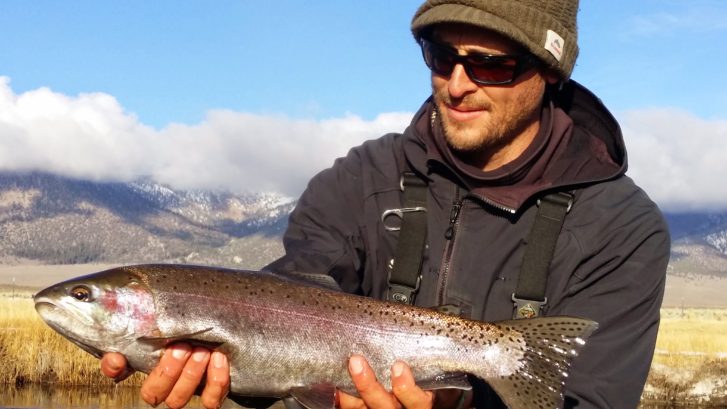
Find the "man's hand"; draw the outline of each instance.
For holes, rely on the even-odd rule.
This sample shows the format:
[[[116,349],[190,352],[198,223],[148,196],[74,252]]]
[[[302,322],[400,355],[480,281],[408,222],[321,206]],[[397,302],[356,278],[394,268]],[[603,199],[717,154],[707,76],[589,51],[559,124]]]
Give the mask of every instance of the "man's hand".
[[[355,397],[339,391],[338,396],[340,409],[399,409],[403,407],[407,409],[429,409],[434,407],[441,408],[456,408],[463,393],[461,390],[445,389],[436,392],[425,391],[417,386],[410,368],[404,362],[398,361],[392,366],[391,373],[392,392],[387,391],[377,380],[374,372],[363,357],[354,354],[349,361],[349,371],[360,398]],[[463,402],[466,406],[470,402]]]
[[[201,382],[206,372],[205,386],[201,395],[201,402],[204,407],[210,409],[216,409],[220,407],[229,391],[230,377],[229,364],[225,355],[219,352],[212,352],[204,348],[192,348],[186,344],[180,343],[169,346],[165,351],[159,363],[151,372],[142,385],[141,394],[142,399],[150,405],[155,406],[163,402],[173,409],[180,408],[186,405]],[[101,362],[101,371],[107,376],[118,380],[119,376],[126,373],[126,359],[119,353],[106,353]]]

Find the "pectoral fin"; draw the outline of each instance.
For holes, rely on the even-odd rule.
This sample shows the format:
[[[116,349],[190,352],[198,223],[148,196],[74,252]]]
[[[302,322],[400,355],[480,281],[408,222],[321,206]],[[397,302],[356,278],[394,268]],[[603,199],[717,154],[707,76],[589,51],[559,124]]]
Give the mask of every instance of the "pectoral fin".
[[[208,328],[194,332],[177,334],[165,336],[144,336],[136,339],[138,342],[148,344],[160,348],[166,347],[168,345],[177,342],[185,342],[190,344],[193,346],[199,346],[211,349],[215,349],[221,346],[223,342],[218,342],[211,340],[203,339],[203,335],[211,331],[213,328]]]
[[[472,389],[472,386],[468,380],[466,374],[460,373],[450,373],[440,376],[434,379],[428,379],[417,381],[417,385],[422,389],[426,390],[449,389],[455,389],[468,390]]]
[[[317,384],[306,387],[295,388],[290,392],[292,397],[301,405],[309,409],[332,409],[335,405],[335,399],[336,387],[331,384]],[[286,399],[286,406],[289,405]]]

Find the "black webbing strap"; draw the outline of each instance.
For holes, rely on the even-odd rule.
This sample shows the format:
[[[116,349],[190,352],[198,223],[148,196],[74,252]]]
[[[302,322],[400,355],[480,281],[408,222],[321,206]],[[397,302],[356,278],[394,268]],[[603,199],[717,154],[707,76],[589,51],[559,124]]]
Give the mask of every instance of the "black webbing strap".
[[[515,309],[513,315],[513,319],[530,318],[540,315],[541,309],[547,302],[545,294],[548,272],[558,238],[566,215],[572,206],[574,194],[565,192],[558,192],[549,194],[538,200],[538,210],[526,243],[526,247],[518,280],[516,292],[512,294],[512,299]]]
[[[394,258],[390,265],[388,282],[389,286],[387,300],[407,304],[413,304],[421,279],[420,272],[427,233],[427,219],[426,210],[427,184],[423,179],[410,172],[403,172],[401,182],[401,187],[404,193],[403,209],[392,209],[402,218],[400,231]]]

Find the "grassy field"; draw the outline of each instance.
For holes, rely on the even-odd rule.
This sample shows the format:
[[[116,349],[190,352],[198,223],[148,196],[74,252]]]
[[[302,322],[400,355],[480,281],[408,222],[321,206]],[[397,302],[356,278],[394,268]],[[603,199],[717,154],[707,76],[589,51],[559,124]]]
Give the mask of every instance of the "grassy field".
[[[0,287],[0,384],[23,385],[27,383],[49,383],[63,385],[113,385],[112,381],[100,375],[99,361],[50,329],[40,318],[35,311],[31,297],[32,292]],[[140,376],[136,375],[126,382],[140,384]],[[13,292],[16,297],[9,297]]]
[[[722,408],[727,407],[727,309],[705,309],[669,308],[662,310],[662,320],[657,341],[657,349],[643,397],[644,403],[656,402],[674,404],[699,404]]]
[[[683,404],[687,402],[716,405],[727,405],[727,309],[680,309],[670,308],[662,310],[662,322],[657,343],[657,351],[644,395],[644,408],[653,403]],[[57,334],[43,323],[34,310],[30,290],[0,286],[0,384],[20,385],[40,383],[60,385],[113,385],[111,381],[100,375],[98,360],[94,358]],[[140,385],[144,375],[137,374],[125,381],[125,385]]]

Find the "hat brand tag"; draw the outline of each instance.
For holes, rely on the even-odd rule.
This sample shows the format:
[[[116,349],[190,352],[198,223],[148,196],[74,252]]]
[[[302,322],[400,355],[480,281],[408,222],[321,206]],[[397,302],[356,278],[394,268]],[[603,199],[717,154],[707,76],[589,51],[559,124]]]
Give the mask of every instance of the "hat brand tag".
[[[562,57],[564,44],[564,39],[559,35],[555,32],[551,30],[547,30],[546,40],[545,43],[544,48],[548,51],[555,57],[557,61],[560,61]]]

